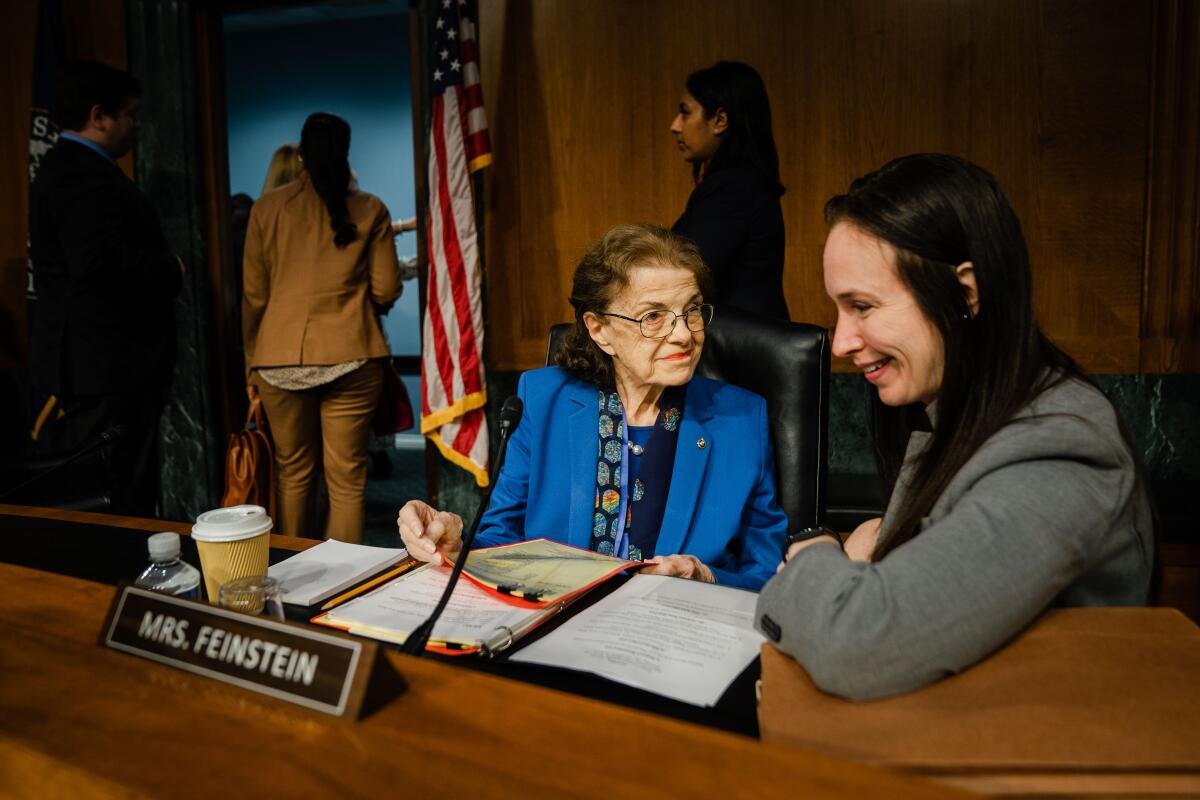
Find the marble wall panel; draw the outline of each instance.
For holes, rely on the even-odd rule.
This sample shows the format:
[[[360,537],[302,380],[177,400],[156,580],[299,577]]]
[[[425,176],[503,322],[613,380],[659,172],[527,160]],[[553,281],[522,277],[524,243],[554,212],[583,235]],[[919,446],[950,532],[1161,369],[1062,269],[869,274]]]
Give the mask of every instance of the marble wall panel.
[[[215,440],[218,423],[211,357],[211,299],[207,280],[202,171],[197,135],[198,127],[192,27],[193,4],[179,0],[128,0],[128,37],[130,70],[142,83],[141,125],[136,153],[137,183],[157,207],[168,243],[188,267],[182,291],[176,302],[178,356],[170,400],[162,418],[160,515],[169,519],[194,519],[197,514],[218,504],[222,488],[222,444]]]

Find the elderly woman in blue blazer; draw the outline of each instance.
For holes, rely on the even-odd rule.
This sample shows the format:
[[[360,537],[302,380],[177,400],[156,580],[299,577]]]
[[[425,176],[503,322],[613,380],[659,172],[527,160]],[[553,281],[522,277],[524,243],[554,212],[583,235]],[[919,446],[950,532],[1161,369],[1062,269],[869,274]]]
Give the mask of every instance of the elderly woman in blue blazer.
[[[738,388],[694,375],[714,308],[704,302],[712,278],[693,244],[665,230],[641,224],[615,227],[589,249],[575,270],[571,299],[577,318],[553,367],[527,372],[517,390],[524,404],[524,418],[512,436],[507,457],[475,541],[479,547],[543,537],[603,553],[650,562],[646,571],[758,590],[773,573],[788,523],[775,498],[774,464],[764,399]],[[398,514],[399,533],[413,557],[437,563],[461,549],[462,518],[412,500]]]

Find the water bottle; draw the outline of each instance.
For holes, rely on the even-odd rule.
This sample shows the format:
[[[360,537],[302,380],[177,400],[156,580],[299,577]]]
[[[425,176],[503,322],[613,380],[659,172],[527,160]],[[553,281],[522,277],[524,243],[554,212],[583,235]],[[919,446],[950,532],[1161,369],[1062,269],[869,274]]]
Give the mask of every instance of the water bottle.
[[[180,559],[181,548],[179,534],[172,532],[162,532],[150,536],[148,540],[149,555],[152,563],[135,581],[136,585],[145,588],[191,599],[199,599],[199,590],[201,575],[198,570]]]

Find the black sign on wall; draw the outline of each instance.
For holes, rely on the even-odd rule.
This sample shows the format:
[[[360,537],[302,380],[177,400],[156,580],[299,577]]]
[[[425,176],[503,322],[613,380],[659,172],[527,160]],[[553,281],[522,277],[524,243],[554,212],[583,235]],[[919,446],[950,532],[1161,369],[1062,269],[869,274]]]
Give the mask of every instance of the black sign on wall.
[[[56,73],[62,63],[63,43],[62,17],[59,0],[39,0],[36,40],[34,54],[29,152],[29,186],[33,183],[42,158],[53,146],[57,140],[59,131],[52,121],[50,112],[53,105]],[[36,297],[31,260],[27,260],[27,299],[32,302]]]

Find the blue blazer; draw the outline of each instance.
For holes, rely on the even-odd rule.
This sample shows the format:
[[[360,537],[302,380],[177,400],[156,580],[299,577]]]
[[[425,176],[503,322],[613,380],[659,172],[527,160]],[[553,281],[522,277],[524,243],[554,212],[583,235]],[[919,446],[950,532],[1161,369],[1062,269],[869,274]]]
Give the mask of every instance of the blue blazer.
[[[761,397],[736,387],[697,376],[688,385],[672,478],[656,549],[658,555],[691,554],[711,568],[718,583],[757,590],[774,574],[787,528],[786,516],[776,501],[773,454],[768,432],[766,403]],[[511,437],[506,458],[474,544],[481,547],[545,537],[585,549],[590,548],[596,481],[598,422],[598,388],[573,378],[555,366],[528,372],[521,376],[517,392],[524,404],[523,418]]]

